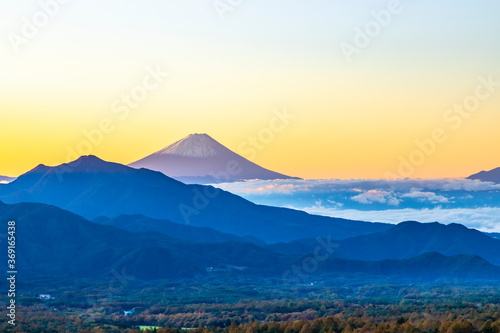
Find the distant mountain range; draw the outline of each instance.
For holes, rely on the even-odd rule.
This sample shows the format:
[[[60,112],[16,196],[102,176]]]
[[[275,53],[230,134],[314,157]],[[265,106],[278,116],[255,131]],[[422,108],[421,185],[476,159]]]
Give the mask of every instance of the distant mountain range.
[[[69,278],[76,280],[82,278],[109,278],[120,274],[139,281],[187,278],[223,272],[227,274],[266,276],[280,278],[295,283],[298,277],[288,273],[295,264],[304,262],[304,256],[280,254],[253,244],[234,241],[216,243],[194,242],[183,239],[168,237],[158,232],[131,232],[112,227],[92,223],[79,216],[56,207],[37,203],[26,203],[10,205],[0,202],[0,220],[4,221],[15,220],[18,240],[17,249],[19,255],[17,264],[20,275],[23,280]],[[419,280],[433,281],[437,279],[500,279],[500,267],[493,265],[473,254],[452,256],[448,257],[438,253],[429,252],[412,258],[397,260],[393,259],[376,261],[362,260],[350,260],[332,257],[320,263],[317,269],[308,273],[311,277],[323,274],[339,274],[352,273]],[[0,266],[5,268],[6,260],[2,260]],[[120,216],[121,221],[129,218]],[[392,258],[399,254],[394,252]],[[141,217],[131,217],[132,220]],[[315,251],[305,257],[313,255]]]
[[[18,269],[26,278],[57,277],[69,278],[113,276],[113,272],[123,273],[145,280],[191,277],[206,272],[206,268],[227,265],[243,266],[248,270],[256,269],[263,274],[275,271],[279,272],[287,266],[286,257],[248,243],[228,242],[212,244],[204,243],[195,243],[184,240],[168,237],[158,233],[133,233],[112,227],[92,223],[77,215],[53,206],[35,203],[27,203],[8,205],[0,202],[0,220],[5,221],[16,220],[16,236],[19,241],[17,245],[18,259]],[[2,260],[4,266],[8,260]]]
[[[455,224],[444,225],[439,223],[404,222],[382,233],[357,237],[342,241],[338,251],[338,255],[347,259],[374,260],[397,259],[406,259],[414,257],[430,252],[437,252],[449,256],[464,254],[471,254],[479,256],[493,264],[500,265],[500,241],[473,229],[469,229],[463,225]]]
[[[230,182],[257,179],[265,180],[280,179],[294,179],[292,177],[266,169],[246,159],[230,150],[206,134],[192,134],[159,151],[128,165],[135,168],[145,168],[161,172],[168,176],[186,183],[197,184],[208,184],[224,182]]]
[[[481,181],[488,182],[500,183],[500,167],[489,171],[482,171],[476,174],[469,176],[468,179],[476,179]]]
[[[8,183],[13,181],[17,178],[14,177],[0,176],[0,184],[3,183]]]
[[[470,229],[460,224],[421,223],[408,221],[401,223],[383,232],[355,237],[339,241],[332,254],[334,257],[353,260],[361,260],[376,261],[392,259],[408,259],[420,256],[426,253],[435,252],[448,256],[467,255],[476,255],[495,265],[500,265],[500,240],[492,237],[474,229]],[[311,253],[320,244],[317,239],[306,239],[293,242],[268,245],[267,249],[285,254],[304,254]],[[327,239],[322,241],[326,243]]]
[[[210,186],[185,184],[156,171],[134,168],[104,161],[94,156],[84,156],[75,161],[55,167],[40,165],[8,184],[0,184],[0,221],[15,220],[18,240],[17,248],[19,270],[25,279],[80,278],[105,278],[120,272],[144,281],[163,279],[191,278],[211,274],[241,274],[274,277],[295,282],[302,274],[287,274],[299,270],[312,258],[316,260],[317,268],[307,271],[307,277],[348,273],[431,281],[439,279],[481,279],[500,280],[500,239],[457,224],[405,222],[395,225],[347,220],[312,215],[296,210],[257,205],[235,195]],[[2,259],[2,267],[8,262]]]
[[[198,185],[187,185],[170,178],[159,172],[143,169],[136,169],[115,163],[106,162],[94,156],[84,156],[73,162],[56,167],[40,165],[20,177],[10,184],[0,185],[0,199],[6,203],[37,202],[57,206],[89,219],[101,216],[113,218],[123,215],[141,214],[150,218],[164,220],[201,227],[208,227],[224,233],[228,233],[241,237],[252,236],[266,242],[283,242],[329,235],[334,239],[340,239],[387,230],[391,225],[379,223],[371,223],[311,215],[304,212],[290,209],[257,205],[228,192],[208,186]]]

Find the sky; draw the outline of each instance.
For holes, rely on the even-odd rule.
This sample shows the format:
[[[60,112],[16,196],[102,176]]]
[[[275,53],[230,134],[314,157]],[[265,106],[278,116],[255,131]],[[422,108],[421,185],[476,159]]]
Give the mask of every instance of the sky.
[[[500,113],[500,86],[499,1],[489,0],[477,2],[458,0],[380,1],[300,0],[173,0],[169,1],[89,0],[2,1],[0,23],[0,175],[17,176],[40,164],[56,165],[76,159],[80,155],[93,154],[110,161],[131,163],[192,133],[206,133],[236,152],[267,168],[290,175],[309,179],[330,178],[346,179],[459,177],[500,166],[498,153]]]

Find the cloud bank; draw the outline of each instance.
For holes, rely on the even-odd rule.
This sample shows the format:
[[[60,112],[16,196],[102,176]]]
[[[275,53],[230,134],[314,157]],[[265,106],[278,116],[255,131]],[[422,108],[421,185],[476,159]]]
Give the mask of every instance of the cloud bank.
[[[217,186],[259,204],[287,207],[306,211],[313,214],[376,222],[397,223],[408,220],[424,222],[458,223],[487,232],[500,232],[500,184],[459,178],[448,179],[415,179],[381,180],[289,180],[259,181],[219,184]]]
[[[377,211],[343,210],[326,208],[319,206],[314,206],[301,209],[312,214],[358,220],[373,222],[383,222],[396,224],[405,221],[434,222],[439,222],[444,224],[457,223],[486,232],[500,232],[500,208],[493,208],[489,207],[473,209],[444,209],[440,208],[430,209],[397,209]],[[292,205],[287,208],[295,208]]]

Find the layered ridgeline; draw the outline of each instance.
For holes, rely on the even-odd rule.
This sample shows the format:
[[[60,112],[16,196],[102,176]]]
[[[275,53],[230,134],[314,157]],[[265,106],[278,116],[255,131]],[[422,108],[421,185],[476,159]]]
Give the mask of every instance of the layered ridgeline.
[[[212,228],[218,231],[233,234],[240,237],[252,236],[266,242],[283,242],[329,235],[334,239],[340,239],[387,230],[391,225],[378,223],[371,223],[311,215],[304,212],[290,209],[257,205],[230,193],[210,186],[196,185],[187,185],[166,176],[162,173],[145,169],[136,169],[115,163],[105,162],[94,156],[84,156],[73,162],[56,167],[40,165],[9,184],[0,185],[0,199],[6,203],[37,202],[53,205],[71,211],[90,220],[100,216],[112,218],[122,215],[141,214],[150,218],[170,221],[182,224]]]
[[[190,277],[205,273],[207,267],[224,267],[243,266],[248,273],[257,272],[261,274],[279,274],[289,264],[287,257],[245,242],[200,243],[169,237],[156,233],[133,233],[116,228],[92,223],[82,217],[56,207],[37,203],[27,203],[8,205],[0,202],[0,221],[16,221],[17,254],[17,268],[25,282],[44,277],[72,278],[89,277],[108,277],[121,274],[144,280],[165,279]],[[2,262],[2,268],[7,262],[6,257]]]
[[[375,261],[339,259],[329,254],[329,247],[324,247],[305,256],[280,254],[256,245],[237,241],[215,243],[193,242],[184,239],[168,237],[160,233],[135,233],[108,226],[92,223],[82,217],[56,207],[37,203],[26,203],[11,205],[0,202],[0,221],[14,220],[19,241],[17,245],[18,258],[17,265],[22,282],[37,286],[61,278],[74,280],[91,278],[95,280],[116,278],[117,274],[131,283],[163,279],[175,279],[217,275],[228,278],[233,273],[239,276],[274,277],[285,283],[299,283],[328,274],[339,274],[344,277],[346,273],[363,274],[370,278],[374,276],[432,281],[439,279],[479,279],[500,280],[500,269],[474,254],[447,256],[437,253],[429,253],[403,260],[385,260]],[[301,265],[309,259],[316,258],[317,267],[312,270]],[[196,227],[190,227],[195,235],[203,230],[195,231]],[[0,266],[4,266],[7,261],[5,257]],[[119,220],[127,220],[126,215]]]
[[[489,171],[482,171],[476,174],[467,177],[468,179],[479,180],[485,182],[490,182],[499,183],[500,185],[500,167]]]
[[[450,256],[465,254],[475,254],[496,265],[500,265],[500,240],[486,235],[479,231],[457,224],[444,225],[439,223],[404,222],[384,232],[371,235],[362,236],[342,241],[338,251],[340,256],[350,259],[373,260],[396,259],[405,259],[421,255],[428,252],[436,252]]]
[[[133,232],[157,232],[168,236],[196,242],[216,243],[219,242],[248,242],[258,244],[262,244],[261,240],[251,237],[239,237],[228,233],[220,232],[211,228],[205,227],[195,227],[188,225],[176,223],[166,220],[156,219],[150,218],[140,214],[134,215],[121,215],[115,218],[101,217],[95,218],[92,222],[99,224],[116,227],[122,229]]]
[[[355,237],[335,242],[332,246],[332,256],[345,259],[376,261],[394,259],[407,259],[417,257],[432,252],[448,256],[465,255],[473,255],[478,256],[495,265],[500,265],[500,240],[487,235],[474,229],[470,229],[460,224],[421,223],[409,221],[401,223],[383,232]],[[286,254],[305,254],[313,252],[319,243],[317,239],[305,239],[298,241],[287,243],[268,245],[269,250]],[[328,239],[323,239],[320,243],[331,244]]]
[[[145,168],[161,172],[168,176],[186,183],[205,184],[239,181],[257,179],[265,180],[280,179],[290,179],[295,178],[266,169],[250,161],[230,150],[206,134],[192,134],[158,151],[128,165],[135,168]]]

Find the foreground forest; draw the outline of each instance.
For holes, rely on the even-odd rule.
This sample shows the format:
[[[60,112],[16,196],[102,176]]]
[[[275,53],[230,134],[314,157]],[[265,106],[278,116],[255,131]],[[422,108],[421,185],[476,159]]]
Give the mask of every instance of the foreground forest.
[[[251,284],[244,281],[205,281],[201,287],[188,283],[166,283],[137,287],[125,287],[113,289],[113,295],[109,294],[109,287],[87,287],[81,290],[69,290],[64,287],[52,289],[53,300],[40,300],[33,294],[26,294],[20,298],[20,305],[17,310],[17,323],[14,332],[163,332],[180,333],[188,330],[194,333],[227,332],[315,333],[346,332],[478,332],[491,333],[500,332],[500,286],[462,285],[454,281],[421,285],[392,282],[369,284],[354,280],[348,281],[331,280],[328,287],[326,281],[319,281],[310,285],[281,286],[276,288],[262,283]],[[4,332],[10,332],[14,329],[3,320],[0,329]],[[3,309],[1,314],[4,319],[6,314]]]
[[[156,318],[157,322],[171,323],[181,320],[183,315],[150,314],[152,312],[133,318],[121,318],[115,315],[107,319],[84,320],[78,315],[66,316],[42,307],[37,306],[20,309],[19,322],[15,332],[126,332],[133,333],[137,332],[180,333],[188,331],[195,333],[222,332],[227,333],[239,332],[254,333],[264,332],[283,333],[310,333],[373,332],[377,333],[388,332],[420,332],[465,333],[469,332],[494,333],[500,332],[500,308],[498,304],[431,304],[424,306],[409,306],[377,305],[373,304],[363,305],[353,303],[339,304],[340,308],[330,309],[318,303],[319,308],[324,308],[324,315],[319,311],[309,309],[303,312],[277,313],[267,316],[278,320],[260,322],[255,320],[247,323],[240,323],[240,318],[236,315],[241,309],[232,310],[235,316],[232,320],[212,320],[209,325],[192,329],[182,328],[175,325],[169,325],[164,327],[141,329],[135,322]],[[205,316],[202,312],[190,314],[192,318]],[[5,322],[2,326],[2,332],[9,332],[9,327]]]

